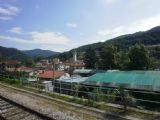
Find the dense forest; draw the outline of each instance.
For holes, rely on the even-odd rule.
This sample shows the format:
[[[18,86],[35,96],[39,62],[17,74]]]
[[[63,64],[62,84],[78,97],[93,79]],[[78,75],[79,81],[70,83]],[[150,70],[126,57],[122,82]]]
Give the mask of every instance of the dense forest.
[[[4,60],[9,59],[22,61],[26,59],[29,59],[30,57],[26,55],[19,50],[14,48],[8,48],[0,46],[0,60]]]
[[[156,68],[157,66],[157,62],[154,58],[150,57],[149,51],[148,50],[144,45],[140,44],[136,44],[128,48],[127,52],[121,51],[118,50],[117,47],[111,44],[107,45],[106,45],[101,52],[97,52],[97,54],[93,48],[91,48],[91,47],[87,49],[87,52],[85,52],[84,57],[85,67],[88,69],[97,69],[106,70],[110,69],[129,70],[152,70]]]
[[[11,60],[16,60],[21,61],[21,64],[28,66],[34,66],[34,59],[23,53],[19,50],[14,48],[8,48],[0,46],[0,61]]]

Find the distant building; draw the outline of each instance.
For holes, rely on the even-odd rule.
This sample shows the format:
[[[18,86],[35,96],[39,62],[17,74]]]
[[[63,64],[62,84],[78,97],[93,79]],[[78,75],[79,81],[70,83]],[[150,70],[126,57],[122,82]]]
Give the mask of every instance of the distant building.
[[[22,72],[26,72],[29,73],[34,71],[34,69],[29,67],[23,66],[19,66],[21,67],[16,68],[16,71]]]
[[[59,63],[60,62],[59,58],[54,58],[53,61],[53,63]]]
[[[62,62],[58,62],[60,63],[55,64],[55,69],[58,70],[65,70],[66,68],[66,67]]]
[[[73,91],[72,90],[75,85],[80,84],[80,83],[85,81],[87,78],[87,77],[73,76],[71,77],[63,76],[58,79],[56,79],[56,81],[54,85],[55,85],[55,89],[53,89],[57,92],[60,92],[60,90],[62,94],[68,94],[69,95],[73,93]],[[60,89],[61,86],[61,91]]]
[[[103,70],[89,69],[75,69],[73,72],[74,75],[78,75],[83,77],[87,77],[93,75],[97,73],[103,73],[108,72]]]
[[[55,70],[64,70],[68,72],[69,71],[73,71],[75,69],[84,69],[85,63],[84,65],[83,61],[77,59],[77,53],[76,50],[73,54],[73,55],[72,59],[64,62],[60,61],[58,58],[54,58],[53,61],[52,65],[51,63],[52,67],[54,62],[55,68]],[[52,68],[53,70],[53,67]]]
[[[8,71],[12,72],[15,71],[18,64],[18,61],[14,60],[7,60],[9,61],[4,61],[0,62],[0,70],[3,71]]]
[[[36,63],[36,68],[44,69],[49,68],[50,64],[49,61],[44,59],[45,60],[40,60],[40,61]]]
[[[41,61],[37,62],[36,67],[37,69],[46,70],[52,70],[54,69],[58,71],[65,71],[71,74],[72,74],[74,69],[84,69],[85,65],[83,61],[82,60],[78,60],[77,53],[78,52],[74,51],[73,56],[72,58],[63,62],[58,59],[60,58],[53,58],[55,59],[48,61],[50,60],[39,60]]]
[[[52,65],[51,63],[52,67],[54,63],[55,67],[55,70],[61,70],[59,71],[63,70],[61,71],[65,70],[65,66],[62,61],[61,62],[58,58],[54,58],[53,61]],[[53,67],[52,68],[53,70]]]
[[[40,63],[42,63],[42,65],[48,65],[49,63],[49,61],[47,60],[40,60]]]
[[[84,69],[85,65],[83,61],[82,60],[78,60],[77,53],[78,52],[74,51],[73,56],[71,60],[68,60],[64,62],[63,63],[65,67],[64,67],[66,71],[70,73],[71,74],[73,74],[73,71],[76,69]]]

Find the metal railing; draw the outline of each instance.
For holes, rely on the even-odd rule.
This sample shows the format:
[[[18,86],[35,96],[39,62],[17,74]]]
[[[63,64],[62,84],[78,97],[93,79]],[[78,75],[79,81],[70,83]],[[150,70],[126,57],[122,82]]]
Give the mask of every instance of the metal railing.
[[[51,86],[54,87],[54,91],[49,91],[52,92],[56,92],[60,94],[65,94],[73,96],[78,93],[78,96],[75,97],[81,97],[83,96],[87,98],[90,94],[92,97],[93,98],[95,98],[96,95],[98,95],[105,98],[103,101],[109,102],[107,100],[109,97],[120,98],[119,96],[109,94],[110,91],[113,91],[118,88],[116,88],[101,86],[92,86],[83,84],[69,83],[55,80],[54,83],[55,86]],[[160,96],[160,92],[146,91],[133,90],[129,89],[125,89],[125,91],[127,91],[131,96],[134,92],[134,94],[142,94],[150,96],[151,95],[155,97],[156,99],[157,100],[150,99],[134,98],[137,102],[141,103],[145,102],[146,103],[155,104],[156,108],[158,106],[160,106],[160,100],[159,102]],[[9,77],[11,76],[7,75],[0,74],[0,77],[9,78],[11,80],[20,80],[22,82],[21,85],[24,86],[32,87],[42,91],[47,91],[50,89],[45,89],[45,85],[38,82],[31,82],[23,80],[19,77],[19,78],[16,76]],[[79,88],[83,88],[85,90],[77,89],[76,91],[76,85],[80,86],[79,87]],[[98,90],[97,91],[95,94],[94,90]]]

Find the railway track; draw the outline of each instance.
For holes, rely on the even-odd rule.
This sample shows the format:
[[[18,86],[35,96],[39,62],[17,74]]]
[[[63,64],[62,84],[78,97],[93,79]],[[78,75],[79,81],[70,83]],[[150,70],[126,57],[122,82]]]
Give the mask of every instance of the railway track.
[[[50,118],[48,118],[48,117],[34,111],[30,109],[26,108],[25,107],[13,102],[13,101],[7,99],[1,96],[0,97],[0,120],[54,120]]]

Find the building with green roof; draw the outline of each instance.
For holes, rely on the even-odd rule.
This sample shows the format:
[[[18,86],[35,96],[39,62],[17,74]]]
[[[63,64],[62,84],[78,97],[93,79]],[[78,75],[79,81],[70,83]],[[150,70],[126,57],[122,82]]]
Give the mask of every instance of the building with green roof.
[[[150,91],[156,91],[160,92],[160,71],[109,71],[105,73],[98,73],[91,76],[84,82],[83,83],[83,84],[99,86],[113,87],[117,87],[122,86],[126,88],[127,89],[145,90]]]

